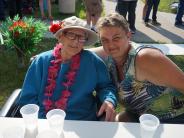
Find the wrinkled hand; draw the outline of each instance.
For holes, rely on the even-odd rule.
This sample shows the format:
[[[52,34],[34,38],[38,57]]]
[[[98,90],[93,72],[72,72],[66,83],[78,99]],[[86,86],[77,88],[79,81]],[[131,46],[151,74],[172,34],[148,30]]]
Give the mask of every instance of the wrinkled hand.
[[[108,101],[104,101],[101,107],[100,108],[99,112],[97,114],[98,118],[100,116],[105,112],[105,121],[114,121],[115,119],[116,114],[115,111],[114,107],[112,103]]]

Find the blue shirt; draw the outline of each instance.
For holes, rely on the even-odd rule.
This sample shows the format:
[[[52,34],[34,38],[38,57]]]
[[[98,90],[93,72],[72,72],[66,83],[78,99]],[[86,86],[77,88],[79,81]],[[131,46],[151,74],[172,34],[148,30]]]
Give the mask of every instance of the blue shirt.
[[[105,100],[111,101],[115,107],[116,101],[115,92],[116,90],[110,79],[108,72],[105,65],[102,60],[93,53],[86,50],[81,51],[80,66],[75,79],[75,83],[70,87],[71,95],[68,100],[67,104],[66,113],[66,119],[75,120],[97,120],[96,112],[97,114],[96,99],[94,93],[96,90],[96,95],[98,95],[101,102]],[[53,58],[52,51],[48,51],[38,55],[32,63],[29,68],[26,75],[22,89],[20,99],[18,104],[23,105],[31,103],[37,104],[40,108],[39,113],[39,118],[45,118],[46,115],[43,103],[44,94],[47,83],[48,67],[50,66],[50,62]],[[67,73],[70,66],[70,61],[66,63],[62,63],[56,79],[56,86],[53,94],[51,98],[53,101],[57,101],[60,98],[62,90],[66,89],[62,84],[63,80],[65,77],[64,75]]]

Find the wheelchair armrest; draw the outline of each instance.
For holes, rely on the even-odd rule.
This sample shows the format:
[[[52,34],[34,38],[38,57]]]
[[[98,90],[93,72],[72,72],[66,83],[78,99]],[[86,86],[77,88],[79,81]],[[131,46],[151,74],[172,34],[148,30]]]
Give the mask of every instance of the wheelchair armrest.
[[[14,111],[15,109],[17,99],[18,100],[21,90],[22,89],[18,89],[14,90],[6,102],[3,106],[0,112],[0,116],[3,117],[12,117],[12,112],[16,112]]]

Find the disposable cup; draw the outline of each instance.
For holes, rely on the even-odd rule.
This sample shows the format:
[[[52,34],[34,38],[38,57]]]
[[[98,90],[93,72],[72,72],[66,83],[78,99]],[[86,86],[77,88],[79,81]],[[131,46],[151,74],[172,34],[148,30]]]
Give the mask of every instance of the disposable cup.
[[[52,109],[54,110],[50,110],[46,115],[46,117],[48,121],[49,125],[52,130],[56,131],[58,135],[62,135],[63,134],[63,130],[64,120],[66,115],[65,111],[64,111],[60,109]]]
[[[25,135],[27,138],[36,137],[36,136],[38,132],[38,116],[39,106],[35,104],[26,104],[28,105],[24,105],[20,110],[20,112],[23,118],[25,125],[26,129],[25,130]]]
[[[23,127],[17,126],[12,126],[7,128],[3,131],[2,136],[4,138],[24,138],[25,131]]]
[[[142,138],[153,138],[154,135],[156,130],[157,130],[158,127],[160,123],[159,119],[155,116],[151,114],[145,114],[141,115],[139,119],[140,123],[140,127],[141,135]]]
[[[1,132],[0,133],[0,138],[3,138],[3,136]]]
[[[38,134],[36,137],[37,138],[60,138],[56,131],[52,130],[48,129],[50,130],[46,130],[42,131],[39,133]]]

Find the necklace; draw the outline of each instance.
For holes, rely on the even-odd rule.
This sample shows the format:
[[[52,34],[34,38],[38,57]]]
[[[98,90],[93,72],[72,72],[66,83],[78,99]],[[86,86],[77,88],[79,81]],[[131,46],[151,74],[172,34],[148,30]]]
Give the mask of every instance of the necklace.
[[[66,109],[67,105],[68,98],[70,97],[71,93],[70,88],[73,84],[75,79],[77,70],[79,69],[80,63],[80,53],[77,54],[72,57],[69,69],[65,76],[65,81],[61,83],[65,88],[65,89],[61,91],[61,95],[59,99],[57,101],[53,101],[51,98],[54,92],[54,90],[56,86],[56,79],[58,75],[58,71],[60,70],[60,66],[63,61],[62,60],[61,51],[63,46],[61,44],[57,44],[54,49],[53,52],[54,59],[50,61],[51,65],[49,67],[48,72],[47,85],[45,88],[45,90],[43,104],[45,108],[46,113],[50,110],[56,108],[58,108],[64,110]]]

